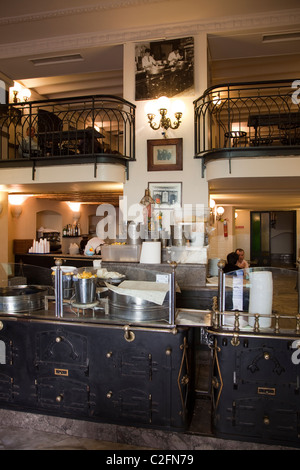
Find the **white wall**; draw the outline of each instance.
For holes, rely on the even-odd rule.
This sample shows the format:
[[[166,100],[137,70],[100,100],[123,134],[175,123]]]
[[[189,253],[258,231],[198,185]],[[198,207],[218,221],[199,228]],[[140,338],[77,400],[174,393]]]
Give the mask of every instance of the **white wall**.
[[[144,109],[147,101],[135,101],[135,43],[129,43],[124,45],[124,98],[136,105],[136,162],[130,163],[129,170],[129,179],[124,186],[124,194],[127,198],[128,206],[139,202],[143,196],[149,182],[182,182],[182,204],[194,204],[199,203],[208,204],[208,186],[206,180],[201,177],[201,160],[194,159],[194,113],[193,100],[199,97],[207,87],[207,49],[206,34],[201,34],[194,39],[195,73],[195,93],[191,96],[183,96],[173,98],[183,100],[185,107],[185,111],[182,117],[182,123],[177,130],[167,130],[167,138],[183,138],[183,171],[147,171],[147,140],[163,138],[161,130],[155,131],[151,129]]]

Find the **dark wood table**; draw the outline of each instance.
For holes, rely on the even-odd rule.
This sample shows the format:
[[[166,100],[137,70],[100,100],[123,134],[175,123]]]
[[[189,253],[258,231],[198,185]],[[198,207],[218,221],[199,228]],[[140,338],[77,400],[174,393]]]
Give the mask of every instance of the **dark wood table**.
[[[50,130],[45,132],[39,132],[38,135],[40,137],[44,137],[52,142],[57,143],[64,141],[69,141],[80,140],[86,138],[92,139],[92,137],[96,138],[104,138],[104,135],[97,131],[98,130],[94,130],[90,129],[73,129],[62,131],[57,130],[53,131]]]
[[[280,131],[284,131],[288,132],[293,129],[296,129],[300,127],[300,112],[292,112],[290,113],[283,113],[261,114],[250,114],[248,118],[248,126],[254,128],[255,133],[254,137],[254,141],[259,142],[258,132],[259,127],[269,127],[273,126],[277,127]],[[266,138],[262,140],[267,140]]]
[[[91,153],[93,148],[92,143],[93,139],[96,147],[98,145],[96,139],[104,138],[104,135],[99,132],[95,129],[89,128],[84,129],[55,130],[52,131],[38,132],[37,136],[40,148],[48,149],[57,150],[67,143],[67,147],[70,149],[71,147],[76,149],[82,147],[82,153]],[[72,146],[69,144],[73,143]]]

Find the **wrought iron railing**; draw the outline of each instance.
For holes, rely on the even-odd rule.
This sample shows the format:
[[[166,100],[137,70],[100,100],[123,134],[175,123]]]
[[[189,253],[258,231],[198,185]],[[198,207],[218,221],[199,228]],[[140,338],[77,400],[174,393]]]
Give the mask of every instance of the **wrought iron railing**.
[[[0,164],[9,165],[10,162],[14,162],[14,166],[28,160],[41,161],[50,165],[56,163],[58,159],[66,158],[71,163],[96,159],[101,162],[117,160],[125,163],[135,159],[135,105],[123,99],[108,95],[99,95],[73,98],[37,101],[4,105],[0,105]]]
[[[252,153],[254,155],[266,153],[286,152],[294,153],[296,148],[300,149],[300,95],[299,90],[300,80],[288,80],[227,84],[209,87],[202,96],[194,101],[195,149],[195,157],[211,157],[216,158],[237,155],[241,156]]]

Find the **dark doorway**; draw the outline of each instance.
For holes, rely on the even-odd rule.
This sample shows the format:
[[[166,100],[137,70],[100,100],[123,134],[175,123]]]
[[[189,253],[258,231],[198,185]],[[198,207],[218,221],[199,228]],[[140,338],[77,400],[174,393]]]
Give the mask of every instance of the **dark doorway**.
[[[254,211],[250,213],[251,221],[250,225],[251,235],[251,266],[269,266],[291,268],[295,268],[296,258],[296,211]]]

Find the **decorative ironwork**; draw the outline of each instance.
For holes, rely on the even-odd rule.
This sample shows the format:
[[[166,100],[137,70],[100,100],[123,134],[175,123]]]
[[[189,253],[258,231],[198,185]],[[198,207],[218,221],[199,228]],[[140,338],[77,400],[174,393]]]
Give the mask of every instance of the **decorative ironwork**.
[[[195,158],[202,158],[204,163],[211,159],[226,157],[230,159],[235,156],[253,156],[262,155],[291,154],[291,147],[294,154],[300,153],[300,100],[295,98],[295,86],[296,80],[289,80],[254,82],[218,85],[208,88],[201,97],[194,101],[195,147]]]
[[[35,101],[0,106],[0,164],[16,166],[17,160],[21,166],[27,161],[34,161],[34,164],[53,165],[64,159],[70,164],[84,161],[113,162],[125,163],[135,159],[135,105],[123,99],[109,95],[99,95],[62,99]]]

